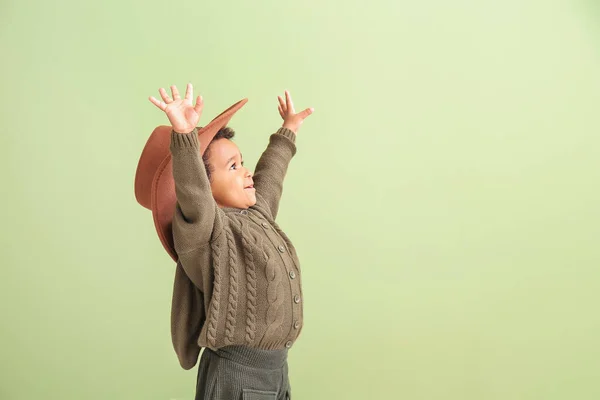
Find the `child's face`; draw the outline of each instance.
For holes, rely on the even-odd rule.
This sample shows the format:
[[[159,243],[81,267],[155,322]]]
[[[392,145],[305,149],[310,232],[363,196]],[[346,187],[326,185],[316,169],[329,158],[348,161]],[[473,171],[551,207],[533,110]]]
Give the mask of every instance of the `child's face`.
[[[242,166],[242,159],[241,154],[236,144],[228,139],[218,139],[210,144],[210,152],[208,160],[212,167],[211,176],[211,188],[213,196],[219,207],[231,207],[245,209],[254,205],[256,201],[255,189],[247,187],[253,185],[252,174],[248,169]]]

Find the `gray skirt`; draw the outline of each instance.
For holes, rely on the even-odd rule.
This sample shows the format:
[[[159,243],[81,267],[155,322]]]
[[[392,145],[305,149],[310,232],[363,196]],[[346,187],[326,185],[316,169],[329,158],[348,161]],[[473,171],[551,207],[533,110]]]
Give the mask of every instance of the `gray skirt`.
[[[276,350],[266,350],[237,345],[224,347],[214,351],[206,347],[201,355],[198,372],[195,400],[291,400],[291,389],[288,374],[288,366],[287,361],[288,349]]]

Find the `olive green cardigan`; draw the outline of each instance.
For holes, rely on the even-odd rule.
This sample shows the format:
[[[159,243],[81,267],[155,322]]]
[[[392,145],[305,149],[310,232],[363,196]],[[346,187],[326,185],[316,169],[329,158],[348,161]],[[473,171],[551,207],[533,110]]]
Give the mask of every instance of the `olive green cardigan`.
[[[229,345],[243,345],[264,349],[290,348],[301,332],[303,325],[303,299],[299,261],[294,246],[275,221],[283,188],[283,183],[289,163],[296,152],[295,132],[282,127],[270,136],[268,145],[258,161],[253,178],[257,201],[250,209],[219,208],[212,196],[210,185],[200,153],[196,128],[191,133],[178,133],[171,131],[171,150],[177,202],[172,226],[175,246],[178,257],[172,298],[171,327],[173,346],[183,369],[190,369],[196,364],[201,347],[215,349]]]

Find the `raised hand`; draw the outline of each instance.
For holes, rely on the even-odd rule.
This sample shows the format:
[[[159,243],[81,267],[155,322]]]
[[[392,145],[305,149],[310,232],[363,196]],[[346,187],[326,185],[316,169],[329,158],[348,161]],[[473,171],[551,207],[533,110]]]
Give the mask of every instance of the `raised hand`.
[[[203,100],[201,95],[197,97],[195,107],[192,103],[193,93],[193,87],[191,83],[188,83],[185,96],[182,100],[176,86],[171,86],[172,98],[167,95],[166,90],[160,87],[159,92],[163,101],[160,101],[151,95],[148,99],[166,114],[175,132],[180,133],[189,133],[197,126],[203,109]]]
[[[285,103],[281,96],[278,96],[279,104],[278,108],[280,115],[284,121],[282,126],[291,130],[296,134],[305,118],[312,114],[314,110],[313,108],[308,108],[299,113],[295,113],[293,104],[290,93],[286,89],[285,94],[286,99]]]

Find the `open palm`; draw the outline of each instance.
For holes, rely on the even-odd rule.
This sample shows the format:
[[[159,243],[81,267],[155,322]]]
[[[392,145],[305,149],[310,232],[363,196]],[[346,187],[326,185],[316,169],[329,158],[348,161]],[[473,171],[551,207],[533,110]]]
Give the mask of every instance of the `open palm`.
[[[302,124],[305,118],[312,114],[314,110],[312,107],[304,110],[296,114],[290,93],[286,89],[285,94],[285,100],[280,96],[278,96],[279,105],[278,106],[279,113],[284,121],[282,126],[287,128],[291,130],[296,133]]]
[[[197,126],[203,109],[203,100],[201,95],[197,97],[195,107],[192,103],[193,93],[193,87],[191,83],[188,83],[185,96],[182,100],[176,85],[170,86],[172,97],[168,96],[164,88],[160,88],[159,92],[163,101],[160,101],[151,95],[148,99],[166,114],[175,132],[182,133],[189,133]]]

